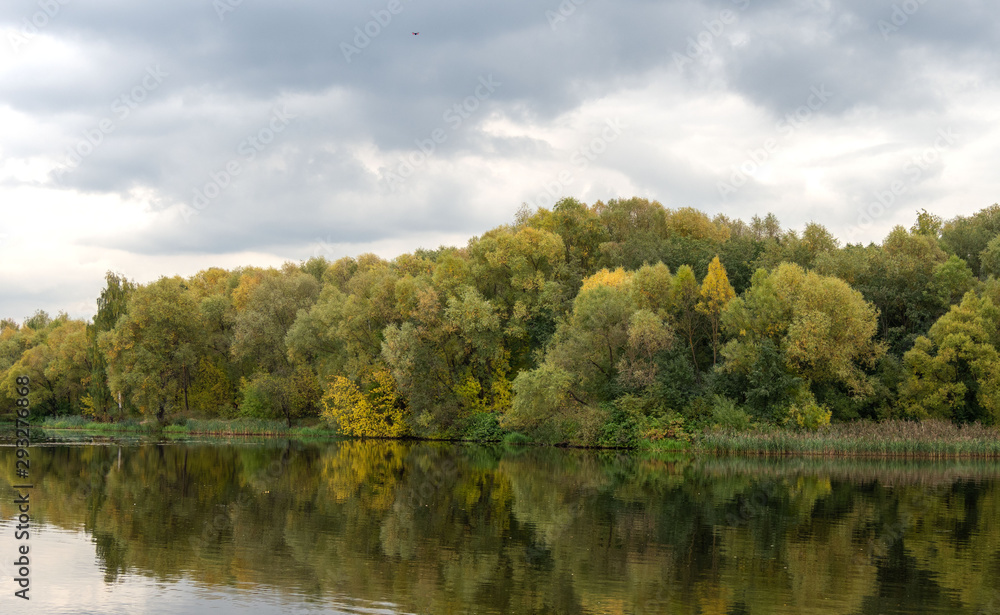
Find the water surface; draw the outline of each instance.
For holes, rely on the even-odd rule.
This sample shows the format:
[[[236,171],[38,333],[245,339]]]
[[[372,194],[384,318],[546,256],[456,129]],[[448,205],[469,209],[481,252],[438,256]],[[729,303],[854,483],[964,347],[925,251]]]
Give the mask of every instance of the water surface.
[[[31,605],[13,598],[14,516],[12,481],[0,479],[0,604],[23,613],[194,613],[760,613],[1000,613],[1000,463],[971,461],[941,462],[717,459],[697,456],[650,458],[635,454],[540,448],[373,441],[304,443],[299,441],[153,442],[133,441],[54,443],[32,448]],[[2,476],[13,476],[14,448],[0,447]]]

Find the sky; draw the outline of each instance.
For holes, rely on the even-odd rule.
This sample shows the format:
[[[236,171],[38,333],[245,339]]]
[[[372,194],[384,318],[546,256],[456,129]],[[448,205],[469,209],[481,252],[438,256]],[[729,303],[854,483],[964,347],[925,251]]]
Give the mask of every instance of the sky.
[[[973,213],[1000,200],[1000,86],[1000,20],[987,0],[486,0],[474,3],[451,0],[173,0],[156,4],[117,0],[12,0],[0,6],[0,317],[24,318],[39,309],[89,319],[109,269],[142,283],[217,266],[275,266],[320,255],[332,260],[371,251],[388,259],[423,246],[459,245],[493,227],[512,222],[519,207],[548,207],[566,195],[589,203],[636,196],[745,219],[773,211],[786,229],[819,221],[845,243],[880,242],[897,223],[909,227],[921,208],[946,218]]]

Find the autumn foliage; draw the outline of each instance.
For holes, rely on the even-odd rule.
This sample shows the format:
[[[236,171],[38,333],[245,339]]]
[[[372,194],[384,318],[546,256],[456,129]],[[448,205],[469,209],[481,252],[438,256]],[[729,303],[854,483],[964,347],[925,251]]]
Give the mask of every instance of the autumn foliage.
[[[1000,423],[1000,315],[1000,206],[946,221],[923,211],[911,229],[895,227],[881,243],[843,245],[822,225],[811,221],[800,231],[784,230],[772,214],[745,221],[637,198],[585,204],[569,197],[549,209],[519,210],[512,224],[496,227],[458,247],[419,250],[387,260],[371,253],[332,261],[319,257],[274,268],[206,269],[188,278],[167,277],[142,285],[109,271],[92,322],[39,312],[23,321],[0,321],[0,404],[12,400],[17,375],[31,377],[31,404],[40,415],[83,414],[103,422],[143,416],[164,423],[179,417],[246,417],[328,423],[345,435],[367,437],[501,438],[511,433],[542,441],[630,445],[642,434],[685,433],[714,425],[786,424],[805,429],[862,418],[936,418],[964,422]]]

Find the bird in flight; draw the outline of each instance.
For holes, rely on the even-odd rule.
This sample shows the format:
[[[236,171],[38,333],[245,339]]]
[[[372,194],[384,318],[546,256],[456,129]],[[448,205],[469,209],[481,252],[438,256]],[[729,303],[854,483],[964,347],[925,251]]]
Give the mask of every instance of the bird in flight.
[[[419,35],[419,32],[412,32],[413,35]]]

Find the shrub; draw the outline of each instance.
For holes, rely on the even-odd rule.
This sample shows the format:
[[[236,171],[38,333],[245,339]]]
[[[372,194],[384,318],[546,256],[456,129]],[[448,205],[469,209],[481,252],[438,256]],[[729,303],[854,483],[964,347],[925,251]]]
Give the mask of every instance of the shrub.
[[[498,414],[491,412],[481,412],[473,414],[464,421],[463,430],[463,435],[465,438],[477,441],[487,441],[492,442],[504,440],[505,430],[500,426]]]
[[[639,424],[635,410],[634,398],[627,396],[604,406],[608,412],[608,418],[599,431],[597,443],[601,446],[621,448],[633,448],[638,445],[639,437]]]
[[[516,432],[508,432],[503,438],[502,442],[506,445],[526,445],[531,443],[531,439],[523,434]]]
[[[786,425],[795,426],[813,431],[830,424],[832,412],[825,407],[817,404],[811,393],[806,393],[798,396],[795,402],[789,407],[786,420]]]
[[[736,403],[732,400],[723,396],[715,395],[713,401],[711,415],[713,423],[721,428],[739,431],[744,431],[750,428],[752,422],[751,417],[744,409],[737,407]]]

